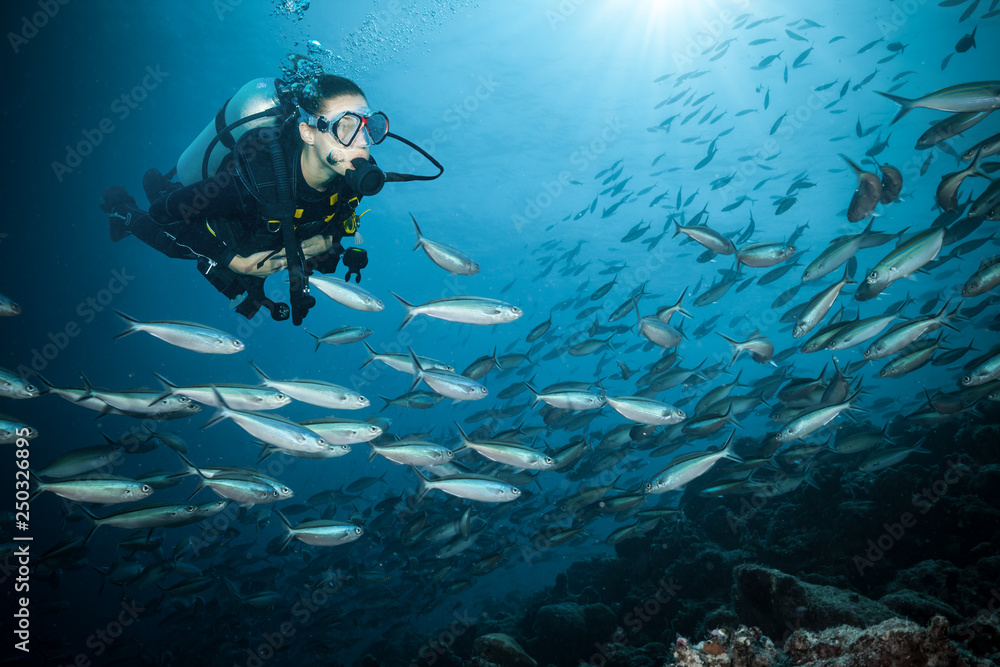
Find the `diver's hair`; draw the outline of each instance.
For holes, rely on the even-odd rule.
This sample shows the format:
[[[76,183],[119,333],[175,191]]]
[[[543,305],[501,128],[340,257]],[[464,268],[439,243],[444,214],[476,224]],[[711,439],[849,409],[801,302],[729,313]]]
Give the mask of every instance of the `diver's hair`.
[[[319,116],[323,101],[345,95],[356,95],[366,98],[360,87],[350,79],[332,74],[321,74],[314,83],[314,87],[317,92],[316,96],[302,95],[298,103],[301,108],[311,114]],[[297,128],[299,116],[297,112],[290,115],[283,125],[281,135],[282,145],[287,149],[300,148],[303,144]]]
[[[320,111],[323,101],[328,99],[346,95],[355,95],[366,98],[361,88],[351,80],[340,76],[329,74],[324,74],[319,76],[315,83],[316,96],[306,98],[300,101],[300,106],[309,113],[315,115],[320,115]]]

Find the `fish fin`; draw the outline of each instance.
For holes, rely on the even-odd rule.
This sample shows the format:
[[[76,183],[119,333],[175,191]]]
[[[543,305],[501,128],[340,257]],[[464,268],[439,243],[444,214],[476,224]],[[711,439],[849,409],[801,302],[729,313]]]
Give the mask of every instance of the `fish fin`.
[[[890,125],[894,124],[914,108],[914,104],[915,100],[909,99],[903,97],[880,91],[875,91],[875,92],[900,105],[900,109],[896,115],[890,123]]]
[[[33,471],[29,469],[28,472],[30,479],[34,481],[37,485],[34,491],[30,493],[28,500],[30,502],[40,493],[44,490],[45,484],[41,479],[37,477]]]
[[[98,517],[96,516],[81,503],[78,505],[80,510],[91,520],[93,524],[87,534],[83,542],[84,546],[87,544],[100,525]]]
[[[457,421],[454,423],[458,431],[460,437],[462,441],[462,448],[466,447],[471,441],[468,435],[464,431]],[[457,451],[456,449],[452,451]]]
[[[426,494],[430,490],[427,485],[430,480],[415,466],[410,466],[417,475],[420,481],[416,500],[420,501]]]
[[[864,170],[845,155],[841,153],[839,156],[848,163],[848,164],[855,173],[859,175],[865,172]]]
[[[415,307],[414,305],[408,302],[398,295],[393,292],[390,293],[399,301],[406,311],[406,315],[403,320],[398,329],[401,330],[405,327],[414,316],[412,311]]]
[[[284,550],[288,544],[294,537],[293,528],[288,520],[280,510],[274,510],[273,513],[277,515],[283,526],[286,531],[286,536],[279,549],[279,552]]]
[[[532,408],[539,402],[540,398],[540,393],[530,384],[531,380],[527,381],[523,381],[525,385],[532,394],[533,395],[533,399]],[[535,378],[533,376],[532,380]]]
[[[366,349],[370,356],[361,364],[360,368],[363,368],[370,363],[375,360],[376,351],[367,343],[367,341],[362,340],[363,343]]]
[[[318,352],[318,351],[320,347],[320,337],[314,334],[313,334],[307,330],[304,330],[305,332],[306,333],[315,339],[315,347],[314,352]]]
[[[416,220],[412,213],[410,213],[411,218],[413,221],[417,235],[417,240],[415,245],[413,248],[414,251],[422,246],[424,241],[422,233]]]
[[[408,348],[414,368],[416,371],[413,382],[411,384],[410,391],[413,391],[423,378],[424,370],[412,348]]]
[[[205,476],[200,469],[196,466],[182,453],[178,451],[174,450],[179,458],[180,457],[183,462],[187,467],[186,474],[191,474],[192,472],[204,480]]]
[[[212,389],[219,403],[216,411],[208,422],[201,426],[201,429],[205,429],[217,423],[228,416],[231,409],[229,407],[224,398],[215,386],[213,384]]]
[[[258,374],[261,380],[265,383],[271,379],[255,364],[255,363],[251,358],[249,363]],[[221,402],[221,395],[220,397],[219,397]]]
[[[172,396],[178,387],[179,386],[173,384],[164,377],[158,373],[153,372],[154,376],[164,385],[164,392],[151,401],[147,406],[152,406],[160,401]]]
[[[129,327],[129,328],[115,336],[116,339],[129,335],[139,330],[136,325],[142,324],[143,323],[131,317],[116,309],[113,311],[120,317],[125,320]]]

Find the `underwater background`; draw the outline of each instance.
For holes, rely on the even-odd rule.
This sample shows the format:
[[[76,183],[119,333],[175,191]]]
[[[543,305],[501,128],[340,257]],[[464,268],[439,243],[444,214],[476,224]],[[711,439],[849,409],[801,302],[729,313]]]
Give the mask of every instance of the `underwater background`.
[[[997,1],[907,0],[797,4],[776,1],[600,0],[469,2],[230,0],[152,3],[41,0],[4,5],[5,222],[0,226],[0,294],[18,304],[20,313],[2,319],[2,367],[43,389],[29,401],[0,396],[0,414],[38,430],[28,446],[2,445],[5,621],[31,633],[28,654],[8,632],[1,655],[18,664],[616,665],[714,664],[745,639],[739,664],[820,664],[802,633],[889,623],[900,642],[891,651],[954,664],[992,664],[1000,654],[1000,476],[996,403],[997,291],[963,296],[965,281],[997,257],[996,217],[964,215],[996,178],[988,156],[959,188],[958,210],[941,211],[941,179],[969,167],[962,154],[1000,131],[992,115],[923,149],[916,142],[948,112],[918,107],[893,123],[900,106],[875,91],[913,99],[956,84],[1000,80]],[[380,312],[356,312],[323,296],[300,328],[259,315],[247,322],[187,262],[164,257],[132,237],[112,244],[100,203],[104,187],[123,184],[145,208],[140,179],[150,166],[166,172],[231,94],[252,78],[280,76],[296,53],[358,83],[395,132],[421,145],[446,168],[438,181],[391,184],[363,202],[362,232],[370,260],[360,285],[386,304]],[[371,403],[359,411],[336,411],[296,401],[277,412],[288,418],[383,419],[381,444],[416,434],[455,451],[462,443],[456,423],[475,441],[521,427],[520,442],[564,464],[554,470],[519,471],[465,450],[454,458],[474,471],[502,476],[522,491],[512,503],[484,503],[431,490],[421,499],[415,470],[370,453],[364,441],[329,461],[269,456],[230,420],[202,430],[215,409],[171,422],[103,415],[44,391],[44,387],[123,389],[161,389],[154,372],[179,385],[260,382],[250,360],[272,378],[324,380],[361,392]],[[135,479],[154,471],[183,472],[177,440],[194,466],[253,466],[293,489],[294,498],[246,507],[233,503],[214,520],[156,530],[157,545],[118,547],[134,531],[92,526],[79,504],[45,492],[32,501],[26,529],[15,519],[17,450],[28,448],[33,472],[74,449],[105,445],[105,437],[131,448],[107,473]],[[878,374],[892,358],[865,361],[865,343],[804,353],[787,313],[842,277],[850,278],[823,324],[900,313],[889,325],[942,313],[949,317],[902,354],[941,340],[924,365],[893,378]],[[370,359],[364,344],[321,345],[311,337],[347,324],[374,330],[364,342],[379,353],[415,353],[464,369],[484,355],[509,356],[480,380],[490,392],[482,400],[387,405],[410,390],[412,377]],[[878,239],[817,281],[802,282],[803,270],[837,239],[862,233],[870,218],[848,223],[847,210],[859,180],[841,155],[880,178],[887,163],[903,177],[898,200],[871,206]],[[573,381],[598,398],[644,396],[715,421],[696,432],[680,424],[642,427],[613,409],[565,410],[547,405],[545,388]],[[898,242],[938,224],[951,230],[935,260],[866,301],[853,298],[855,289]],[[238,355],[201,355],[140,333],[116,339],[127,326],[115,309],[137,319],[193,322],[231,333],[247,345]],[[467,294],[500,300],[524,311],[512,322],[482,327],[419,316],[400,330],[405,312],[393,293],[415,304]],[[740,266],[733,254],[715,254],[676,229],[703,224],[741,247],[758,241],[795,246],[767,267]],[[362,537],[334,548],[291,543],[275,511],[291,506],[290,522],[333,518],[363,527]],[[733,431],[732,456],[668,493],[644,493],[645,486],[681,456],[723,448]],[[835,416],[801,440],[776,441],[791,412],[822,405],[829,386],[850,388]],[[426,237],[459,249],[479,263],[476,275],[450,275],[417,249],[412,214]],[[433,173],[428,162],[391,140],[371,150],[386,170]],[[683,298],[683,311],[668,318],[683,339],[673,345],[655,344],[656,313]],[[695,410],[709,391],[735,382],[727,392],[751,398],[745,407]],[[450,554],[417,531],[459,521],[471,507]],[[155,490],[149,502],[185,503],[198,484],[188,475],[175,486]],[[27,589],[17,588],[17,537],[31,536]],[[757,334],[774,344],[760,360],[730,347]],[[985,364],[991,376],[978,394],[961,394],[963,377]],[[139,562],[147,576],[111,582],[108,568]],[[872,436],[856,450],[836,451],[836,442],[858,433]],[[282,272],[267,280],[268,293],[287,294]],[[85,505],[97,517],[130,507]],[[28,597],[31,623],[12,617]],[[865,643],[839,638],[845,656]],[[191,504],[219,499],[202,489]]]

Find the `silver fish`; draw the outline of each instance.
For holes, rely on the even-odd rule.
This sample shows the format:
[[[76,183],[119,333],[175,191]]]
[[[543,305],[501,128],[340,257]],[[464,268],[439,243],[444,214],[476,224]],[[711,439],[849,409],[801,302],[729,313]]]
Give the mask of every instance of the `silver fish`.
[[[229,408],[220,396],[221,405],[215,414],[202,428],[207,428],[226,418],[232,419],[239,426],[249,434],[268,444],[295,451],[318,452],[329,450],[331,445],[311,430],[283,417],[236,410]]]
[[[413,251],[422,248],[429,258],[437,265],[452,274],[465,275],[473,275],[479,272],[479,265],[465,254],[450,246],[430,240],[423,236],[415,217],[410,213],[417,233],[417,241]]]
[[[847,216],[848,222],[857,222],[870,216],[882,197],[882,187],[881,180],[873,173],[865,171],[846,156],[841,153],[840,157],[845,160],[857,176],[858,183],[848,208]]]
[[[315,351],[319,350],[321,344],[338,345],[349,344],[359,342],[372,335],[373,331],[368,327],[346,326],[328,332],[322,336],[318,336],[306,330],[306,333],[315,339]]]
[[[715,332],[721,337],[731,346],[733,353],[729,365],[735,361],[741,351],[748,351],[751,355],[752,359],[757,363],[770,363],[774,352],[774,346],[771,340],[759,332],[755,332],[743,342],[739,342],[720,333]]]
[[[35,478],[37,486],[32,495],[34,496],[47,491],[68,499],[80,502],[107,504],[124,503],[137,501],[149,496],[154,491],[149,485],[132,480],[122,479],[90,479],[70,480],[55,482],[44,482]]]
[[[955,113],[968,112],[977,112],[1000,108],[1000,81],[984,81],[959,84],[943,88],[915,99],[909,99],[879,91],[875,91],[901,106],[892,123],[896,122],[914,108],[924,108]]]
[[[756,268],[773,266],[787,260],[795,254],[796,249],[794,245],[783,243],[760,242],[746,245],[736,251],[737,261],[744,265]]]
[[[384,309],[383,302],[366,290],[336,277],[313,274],[310,278],[310,285],[314,286],[321,292],[338,303],[354,310],[370,312],[377,312]]]
[[[116,310],[117,314],[129,324],[129,328],[115,337],[120,338],[139,331],[145,332],[172,345],[200,353],[217,354],[231,354],[243,351],[245,347],[243,342],[224,332],[197,324],[172,321],[156,321],[142,322]]]
[[[403,328],[417,315],[423,315],[452,322],[481,325],[490,325],[508,323],[521,317],[522,311],[517,307],[497,300],[472,296],[459,296],[434,300],[420,305],[414,305],[393,293],[406,310],[406,315],[399,328]]]
[[[286,537],[282,549],[293,538],[314,546],[337,546],[355,541],[363,535],[364,531],[362,527],[349,523],[330,520],[315,520],[303,522],[293,527],[280,511],[275,513],[281,521],[286,531]]]
[[[812,298],[805,306],[799,314],[793,328],[793,337],[798,338],[808,333],[824,319],[844,287],[849,284],[855,284],[855,281],[850,280],[847,267],[840,281],[823,290]]]
[[[866,239],[872,235],[873,218],[862,232],[858,234],[845,236],[832,242],[814,261],[809,264],[803,273],[802,282],[815,280],[831,272],[854,256],[863,246]]]
[[[411,386],[411,392],[417,385],[422,379],[434,392],[457,401],[476,400],[484,398],[489,394],[487,388],[470,378],[450,372],[424,368],[411,348],[410,352],[411,360],[416,371],[415,377]]]
[[[19,314],[23,311],[20,306],[10,298],[0,294],[0,316],[14,316]]]
[[[333,409],[355,410],[367,407],[371,404],[368,399],[355,391],[338,385],[316,380],[275,380],[270,378],[251,360],[251,365],[261,378],[262,384],[300,401],[321,407]]]
[[[651,399],[638,396],[630,396],[608,397],[605,392],[603,396],[606,403],[625,418],[638,423],[650,425],[664,425],[675,424],[685,420],[686,416],[684,411],[669,404]]]
[[[888,255],[884,258],[867,274],[866,282],[871,285],[879,285],[886,286],[891,283],[915,272],[929,262],[935,259],[943,246],[946,232],[946,226],[930,228],[913,236],[908,240],[898,246]]]
[[[422,497],[431,490],[437,489],[454,496],[471,500],[494,503],[509,502],[517,499],[521,494],[520,489],[498,479],[481,475],[452,475],[433,480],[428,479],[418,469],[413,468],[420,478],[421,482],[418,498]]]
[[[720,460],[724,458],[738,462],[743,460],[732,451],[732,442],[736,431],[732,431],[724,445],[720,450],[696,452],[674,459],[669,466],[662,471],[646,484],[645,489],[646,494],[659,494],[680,488],[704,474]]]
[[[39,389],[16,374],[4,368],[0,368],[0,396],[16,399],[26,399],[36,397],[40,395]]]

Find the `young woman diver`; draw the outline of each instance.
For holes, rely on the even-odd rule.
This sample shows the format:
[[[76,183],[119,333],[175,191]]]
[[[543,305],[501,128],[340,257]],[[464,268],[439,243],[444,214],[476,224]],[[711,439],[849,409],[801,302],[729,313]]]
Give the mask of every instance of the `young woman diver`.
[[[371,110],[362,89],[349,79],[324,73],[310,87],[316,94],[293,99],[280,80],[262,79],[249,82],[221,108],[215,119],[180,157],[170,177],[176,173],[180,182],[173,181],[151,168],[142,181],[151,205],[148,213],[138,208],[133,198],[120,185],[107,188],[101,208],[108,214],[113,242],[131,234],[172,258],[196,259],[200,272],[249,319],[264,305],[276,320],[289,318],[299,325],[315,301],[308,293],[308,276],[313,270],[332,274],[343,256],[350,275],[360,282],[360,271],[367,263],[366,253],[356,246],[345,251],[340,240],[351,235],[360,243],[358,206],[363,197],[377,194],[386,181],[432,180],[444,172],[440,164],[416,145],[389,132],[386,114]],[[440,170],[433,176],[383,173],[368,151],[389,135],[419,151]],[[289,269],[291,308],[264,297],[263,284],[268,274]]]

